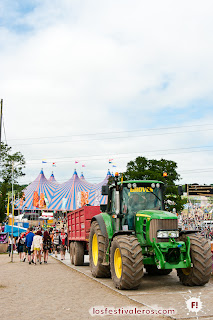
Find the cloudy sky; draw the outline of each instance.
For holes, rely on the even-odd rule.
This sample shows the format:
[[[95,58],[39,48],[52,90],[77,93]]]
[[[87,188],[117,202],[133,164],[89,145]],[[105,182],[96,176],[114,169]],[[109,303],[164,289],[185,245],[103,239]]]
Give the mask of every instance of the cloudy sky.
[[[4,127],[2,139],[12,146],[14,151],[21,151],[26,159],[25,177],[19,183],[28,183],[36,178],[42,167],[48,179],[53,169],[57,181],[64,182],[71,177],[76,167],[79,175],[83,171],[86,179],[92,183],[103,181],[108,169],[125,171],[127,162],[140,155],[153,159],[163,158],[176,161],[183,183],[213,183],[213,36],[212,1],[181,0],[177,1],[165,0],[158,1],[126,0],[1,0],[0,8],[0,98],[3,99]],[[112,158],[116,168],[109,165],[108,160]],[[56,167],[52,168],[52,162],[56,162]],[[47,164],[42,164],[42,160],[46,160]]]

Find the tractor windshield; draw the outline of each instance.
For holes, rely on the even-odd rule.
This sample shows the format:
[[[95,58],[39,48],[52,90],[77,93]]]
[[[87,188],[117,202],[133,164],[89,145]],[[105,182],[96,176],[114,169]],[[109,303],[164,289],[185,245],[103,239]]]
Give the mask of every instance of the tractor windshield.
[[[121,209],[122,213],[127,217],[129,227],[131,228],[131,220],[133,224],[134,217],[137,212],[141,210],[161,210],[163,209],[162,204],[162,191],[160,188],[142,187],[131,188],[123,187],[123,192],[121,200]]]

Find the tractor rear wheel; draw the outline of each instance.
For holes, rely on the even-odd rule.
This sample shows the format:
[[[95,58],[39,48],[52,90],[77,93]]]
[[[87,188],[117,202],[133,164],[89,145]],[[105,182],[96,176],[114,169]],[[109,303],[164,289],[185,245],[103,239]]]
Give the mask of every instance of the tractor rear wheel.
[[[110,266],[108,265],[103,265],[106,243],[107,239],[103,235],[100,229],[99,224],[95,221],[94,221],[91,226],[90,230],[89,241],[89,258],[91,271],[93,276],[99,278],[105,278],[110,277]]]
[[[74,264],[74,242],[71,242],[70,245],[70,258],[71,264]]]
[[[153,265],[145,265],[146,271],[149,275],[154,276],[163,275],[167,275],[171,273],[172,271],[172,269],[158,269],[157,266]]]
[[[204,238],[204,237],[197,234],[190,234],[188,235],[182,235],[180,240],[186,242],[187,236],[190,238],[190,253],[191,259],[193,266],[185,269],[177,269],[177,274],[183,284],[187,286],[202,286],[206,284],[209,280],[211,276],[212,264],[212,258],[211,249],[209,241]]]
[[[136,237],[131,235],[121,235],[115,237],[112,242],[110,254],[110,265],[112,278],[116,288],[121,289],[137,289],[139,286],[143,276],[143,261],[142,250],[140,245]]]
[[[73,255],[73,264],[76,266],[82,266],[84,263],[84,246],[82,242],[78,241],[75,241],[77,242],[74,242],[74,247],[73,245],[74,250]]]

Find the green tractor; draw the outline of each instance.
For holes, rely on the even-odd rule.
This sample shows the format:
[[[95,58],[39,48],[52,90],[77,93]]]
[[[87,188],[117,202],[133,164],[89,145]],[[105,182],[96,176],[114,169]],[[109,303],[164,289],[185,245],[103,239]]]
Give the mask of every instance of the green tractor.
[[[200,286],[204,285],[209,281],[211,274],[212,259],[210,246],[209,242],[195,231],[179,231],[177,216],[164,210],[164,203],[163,199],[164,185],[161,181],[131,181],[119,182],[116,176],[114,185],[102,187],[102,195],[108,195],[108,205],[102,207],[102,213],[93,217],[91,223],[89,242],[89,254],[91,270],[94,277],[112,277],[115,287],[119,289],[138,289],[144,274],[144,267],[149,275],[168,275],[173,269],[177,269],[177,274],[183,284],[189,286]]]

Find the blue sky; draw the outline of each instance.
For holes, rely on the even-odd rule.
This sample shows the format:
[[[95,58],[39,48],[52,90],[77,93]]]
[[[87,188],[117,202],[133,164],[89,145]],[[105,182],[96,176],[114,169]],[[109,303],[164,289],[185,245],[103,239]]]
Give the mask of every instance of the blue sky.
[[[210,146],[213,136],[213,95],[212,91],[213,75],[213,23],[211,14],[213,5],[211,1],[172,1],[167,0],[150,2],[122,0],[112,1],[43,0],[19,1],[5,0],[0,3],[0,39],[1,97],[4,101],[4,119],[8,144],[13,146],[14,151],[19,150],[25,155],[27,161],[26,172],[23,182],[31,182],[40,171],[42,159],[48,159],[48,163],[44,168],[47,178],[52,172],[51,162],[56,162],[55,177],[61,182],[70,178],[76,166],[79,174],[83,169],[85,177],[92,182],[99,182],[104,178],[109,166],[108,159],[113,158],[119,172],[125,170],[127,162],[139,155],[158,158],[164,157],[177,162],[183,183],[211,183],[212,153],[201,146]],[[143,130],[155,129],[156,135],[147,135]],[[201,147],[202,152],[190,152],[191,148]],[[207,168],[210,172],[202,173],[197,172]],[[188,152],[182,152],[183,148],[188,148]],[[136,135],[133,130],[141,130]],[[175,154],[168,150],[178,150]],[[168,130],[161,128],[171,128],[168,135]],[[75,166],[75,159],[80,160]],[[117,138],[122,135],[126,138]]]

